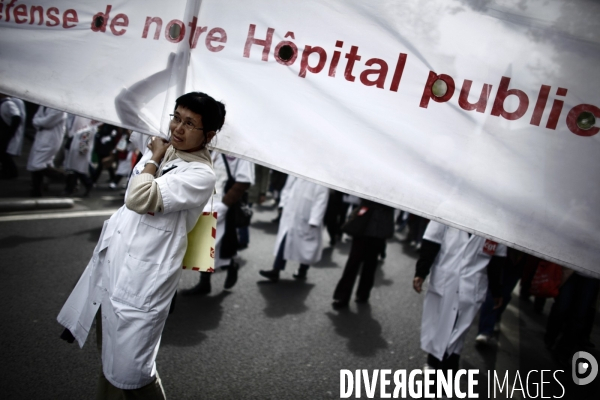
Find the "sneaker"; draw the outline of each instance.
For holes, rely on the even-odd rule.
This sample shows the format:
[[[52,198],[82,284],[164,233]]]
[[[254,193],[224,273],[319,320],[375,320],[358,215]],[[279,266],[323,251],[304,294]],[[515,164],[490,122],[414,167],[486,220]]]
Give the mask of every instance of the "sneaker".
[[[274,282],[278,282],[279,278],[279,270],[260,270],[259,273],[262,276],[267,278],[271,281]]]
[[[483,333],[479,333],[475,339],[475,341],[477,344],[481,344],[486,345],[491,343],[492,339],[493,338],[489,335]]]

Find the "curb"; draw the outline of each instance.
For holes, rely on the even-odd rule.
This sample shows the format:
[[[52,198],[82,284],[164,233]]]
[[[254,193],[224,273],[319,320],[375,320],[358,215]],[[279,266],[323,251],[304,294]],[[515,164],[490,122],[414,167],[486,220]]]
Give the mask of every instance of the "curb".
[[[75,203],[73,199],[69,198],[48,198],[44,199],[26,199],[0,200],[0,212],[20,211],[29,210],[40,210],[57,209],[72,208]]]

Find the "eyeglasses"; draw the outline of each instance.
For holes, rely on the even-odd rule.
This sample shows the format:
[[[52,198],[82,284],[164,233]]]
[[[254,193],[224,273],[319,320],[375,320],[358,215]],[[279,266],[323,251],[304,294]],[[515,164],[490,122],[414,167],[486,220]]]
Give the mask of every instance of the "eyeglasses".
[[[196,130],[203,130],[203,128],[199,128],[194,125],[191,121],[185,121],[183,124],[184,129],[189,130],[187,131]],[[177,125],[179,125],[182,121],[181,117],[177,115],[171,114],[170,113],[171,121]]]

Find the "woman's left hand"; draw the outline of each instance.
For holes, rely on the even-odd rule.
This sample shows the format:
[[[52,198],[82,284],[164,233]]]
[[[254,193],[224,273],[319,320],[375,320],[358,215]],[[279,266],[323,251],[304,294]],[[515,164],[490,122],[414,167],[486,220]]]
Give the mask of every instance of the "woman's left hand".
[[[152,151],[152,160],[153,160],[159,163],[163,159],[165,154],[167,150],[171,143],[159,137],[152,137],[148,144],[148,148]]]

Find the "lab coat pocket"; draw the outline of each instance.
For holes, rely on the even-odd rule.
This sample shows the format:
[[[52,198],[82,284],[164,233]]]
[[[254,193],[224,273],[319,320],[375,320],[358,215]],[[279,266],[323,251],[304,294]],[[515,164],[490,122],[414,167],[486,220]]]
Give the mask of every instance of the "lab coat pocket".
[[[121,268],[115,270],[114,283],[114,290],[111,299],[145,311],[149,311],[156,283],[160,265],[149,261],[144,261],[133,257],[129,254],[127,254]]]
[[[153,215],[149,213],[144,215],[143,215],[141,219],[141,223],[166,232],[172,232],[177,218],[173,218],[173,216],[168,214],[157,213]]]
[[[446,283],[447,270],[438,267],[434,267],[431,272],[429,286],[428,290],[439,295],[443,295],[445,287],[447,282]]]
[[[304,222],[300,230],[299,231],[299,235],[302,240],[307,241],[315,241],[317,240],[318,232],[318,228],[316,227],[310,226],[307,221],[305,222]]]

